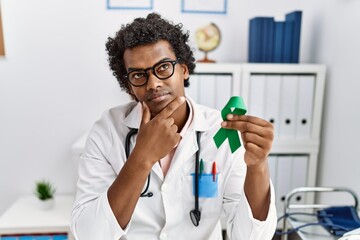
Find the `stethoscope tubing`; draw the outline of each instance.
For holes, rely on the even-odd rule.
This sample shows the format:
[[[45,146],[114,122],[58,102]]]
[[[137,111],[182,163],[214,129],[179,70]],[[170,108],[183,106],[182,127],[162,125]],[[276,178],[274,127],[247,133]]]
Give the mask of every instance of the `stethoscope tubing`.
[[[132,127],[126,137],[125,142],[125,149],[126,157],[128,160],[130,153],[130,141],[132,136],[138,133],[138,129],[133,129]],[[153,195],[152,191],[147,193],[148,190],[150,185],[150,178],[151,172],[150,172],[147,178],[147,183],[145,189],[140,195],[140,197],[152,197]]]

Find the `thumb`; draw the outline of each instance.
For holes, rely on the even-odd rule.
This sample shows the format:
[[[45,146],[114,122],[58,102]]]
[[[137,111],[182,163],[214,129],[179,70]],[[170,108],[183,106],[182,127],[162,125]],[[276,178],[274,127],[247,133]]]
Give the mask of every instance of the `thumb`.
[[[141,125],[148,123],[150,121],[151,117],[150,109],[148,107],[145,102],[142,102],[143,108],[143,113],[142,118]]]

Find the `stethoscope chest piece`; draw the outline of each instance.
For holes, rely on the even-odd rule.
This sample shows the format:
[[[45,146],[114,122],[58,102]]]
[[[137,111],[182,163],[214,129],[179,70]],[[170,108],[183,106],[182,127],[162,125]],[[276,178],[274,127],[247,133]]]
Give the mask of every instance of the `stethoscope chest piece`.
[[[201,212],[198,210],[195,209],[190,211],[190,216],[191,220],[196,227],[198,226],[201,218]]]

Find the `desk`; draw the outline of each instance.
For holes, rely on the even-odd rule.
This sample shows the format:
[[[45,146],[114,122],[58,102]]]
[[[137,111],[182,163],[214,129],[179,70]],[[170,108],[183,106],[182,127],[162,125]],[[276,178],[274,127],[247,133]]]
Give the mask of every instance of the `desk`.
[[[46,233],[68,233],[68,240],[74,240],[74,239],[70,231],[70,219],[75,197],[71,196],[55,196],[55,205],[53,209],[47,210],[40,210],[38,200],[35,196],[25,196],[19,198],[0,218],[0,235],[11,234],[23,234]]]

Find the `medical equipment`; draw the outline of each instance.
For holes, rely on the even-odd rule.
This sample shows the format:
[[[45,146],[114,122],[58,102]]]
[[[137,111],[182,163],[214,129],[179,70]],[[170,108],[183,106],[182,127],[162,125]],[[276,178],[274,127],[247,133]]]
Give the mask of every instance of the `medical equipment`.
[[[195,167],[195,207],[194,209],[190,211],[190,218],[194,225],[194,226],[198,226],[201,218],[201,212],[199,209],[199,164],[200,142],[200,132],[197,131],[196,134],[197,135],[198,151],[196,152]],[[132,136],[138,133],[138,129],[130,129],[130,130],[125,139],[125,148],[126,158],[128,158],[130,154],[130,141]],[[148,177],[145,189],[140,195],[140,197],[152,197],[154,193],[150,192],[147,192],[149,188],[150,184],[150,177],[151,171],[148,176]]]
[[[358,204],[358,198],[355,192],[347,188],[312,187],[299,187],[301,188],[296,188],[286,195],[284,206],[284,216],[279,219],[283,219],[283,225],[282,240],[287,239],[289,233],[296,232],[301,239],[305,240],[309,239],[313,240],[338,239],[338,236],[330,231],[335,230],[339,230],[350,231],[348,229],[350,221],[349,220],[358,222],[358,216],[354,216],[354,220],[347,217],[344,220],[349,222],[340,223],[337,219],[344,216],[344,212],[340,215],[332,213],[333,210],[345,208],[346,210],[353,209],[357,210]],[[315,204],[299,204],[293,201],[294,198],[300,194],[322,194],[327,192],[347,194],[353,201],[353,203],[348,205],[343,205]],[[291,226],[292,230],[288,230],[287,224]],[[300,212],[294,212],[295,209]]]

